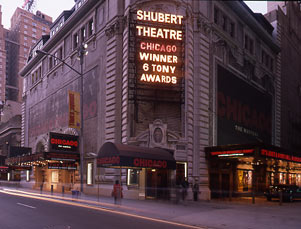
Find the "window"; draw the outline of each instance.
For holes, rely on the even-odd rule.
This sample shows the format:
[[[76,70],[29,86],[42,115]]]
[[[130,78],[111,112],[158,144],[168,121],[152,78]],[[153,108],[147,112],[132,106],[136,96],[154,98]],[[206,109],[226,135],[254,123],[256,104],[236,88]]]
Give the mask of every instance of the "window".
[[[32,24],[33,26],[37,26],[37,25],[34,21]]]
[[[86,30],[84,26],[81,30],[81,41],[85,41],[86,37]]]
[[[58,171],[52,171],[51,174],[51,182],[54,183],[58,183],[59,181],[59,176]]]
[[[224,31],[227,31],[227,22],[228,20],[226,16],[224,14],[222,18],[223,19],[222,22],[222,27]]]
[[[94,32],[94,24],[93,20],[90,20],[88,24],[88,35],[91,36]]]
[[[92,185],[93,183],[92,176],[93,178],[93,163],[88,163],[87,166],[87,185]]]
[[[37,32],[36,28],[32,28],[33,33],[34,32]]]
[[[24,34],[27,34],[27,31],[25,29]]]
[[[63,52],[62,48],[63,47],[59,48],[58,53],[58,58],[63,59]]]
[[[29,27],[26,25],[24,25],[24,28],[27,29]]]
[[[26,182],[29,182],[30,180],[30,170],[26,170]]]
[[[140,170],[134,169],[128,169],[127,178],[127,185],[138,185],[139,183],[139,176]]]
[[[230,25],[230,35],[231,37],[235,37],[235,26],[234,22],[231,22]]]
[[[254,53],[254,40],[250,38],[246,33],[245,36],[245,40],[244,47],[249,53],[253,55]]]
[[[219,19],[220,13],[219,9],[215,7],[214,10],[214,23],[219,24]]]
[[[53,65],[53,59],[50,55],[49,60],[49,69],[52,69]]]
[[[24,38],[24,40],[27,40],[28,39],[25,35]]]
[[[58,58],[58,54],[59,53],[55,52],[54,57],[54,65],[55,67],[58,63],[57,56]]]
[[[79,37],[77,33],[75,35],[74,33],[73,40],[74,49],[78,47],[79,41]]]

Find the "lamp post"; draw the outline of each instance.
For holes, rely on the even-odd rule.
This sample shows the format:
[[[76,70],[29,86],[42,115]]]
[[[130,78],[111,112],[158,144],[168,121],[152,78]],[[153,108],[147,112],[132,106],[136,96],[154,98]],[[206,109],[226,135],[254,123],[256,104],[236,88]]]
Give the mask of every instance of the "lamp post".
[[[84,126],[83,113],[83,64],[84,56],[87,55],[87,44],[82,43],[78,48],[78,58],[80,62],[80,72],[72,67],[72,66],[68,64],[63,60],[59,58],[54,55],[41,50],[37,50],[36,53],[39,54],[50,56],[61,62],[67,66],[72,70],[78,74],[79,74],[80,78],[79,86],[80,88],[80,135],[79,133],[80,141],[80,191],[83,192],[83,169],[84,149],[83,130]]]

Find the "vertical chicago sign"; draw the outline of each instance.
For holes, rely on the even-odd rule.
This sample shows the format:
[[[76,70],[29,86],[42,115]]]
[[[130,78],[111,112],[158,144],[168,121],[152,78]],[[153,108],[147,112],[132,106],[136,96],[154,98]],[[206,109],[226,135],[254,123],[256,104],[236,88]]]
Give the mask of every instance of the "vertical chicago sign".
[[[135,51],[136,55],[136,71],[137,81],[139,84],[172,86],[179,85],[182,77],[183,77],[183,71],[184,37],[183,16],[174,14],[158,12],[154,12],[141,10],[137,10],[137,19],[135,29],[135,33],[136,47]]]

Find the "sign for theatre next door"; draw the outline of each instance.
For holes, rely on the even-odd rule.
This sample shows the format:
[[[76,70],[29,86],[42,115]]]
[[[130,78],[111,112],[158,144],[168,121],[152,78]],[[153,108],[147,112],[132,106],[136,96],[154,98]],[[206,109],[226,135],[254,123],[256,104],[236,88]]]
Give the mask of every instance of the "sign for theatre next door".
[[[218,66],[218,87],[217,102],[218,106],[217,110],[218,118],[218,145],[235,144],[246,143],[263,142],[269,144],[271,143],[272,119],[272,99],[271,95],[266,94],[260,91],[221,66]]]
[[[184,50],[184,28],[183,24],[184,18],[182,15],[158,12],[154,12],[147,10],[137,10],[137,14],[135,26],[135,40],[136,48],[135,48],[137,80],[139,84],[158,86],[175,86],[180,84],[183,76]]]

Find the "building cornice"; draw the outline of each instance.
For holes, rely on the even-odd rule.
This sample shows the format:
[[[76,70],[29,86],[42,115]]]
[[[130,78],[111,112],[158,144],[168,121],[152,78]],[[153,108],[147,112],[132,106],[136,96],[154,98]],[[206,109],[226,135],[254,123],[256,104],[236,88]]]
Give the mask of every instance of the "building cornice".
[[[225,5],[226,4],[243,20],[256,34],[259,37],[276,53],[280,52],[280,48],[276,43],[276,42],[273,38],[262,26],[254,17],[254,16],[249,14],[251,13],[243,6],[241,2],[237,1],[225,1]]]
[[[70,16],[66,22],[56,34],[49,39],[43,47],[42,50],[46,52],[49,52],[53,47],[56,44],[70,32],[76,23],[77,23],[82,20],[83,17],[97,4],[101,4],[104,0],[101,1],[97,0],[87,0],[83,5]],[[42,54],[38,54],[32,59],[28,62],[20,72],[19,74],[23,77],[31,70],[33,66],[37,64],[44,56]]]

